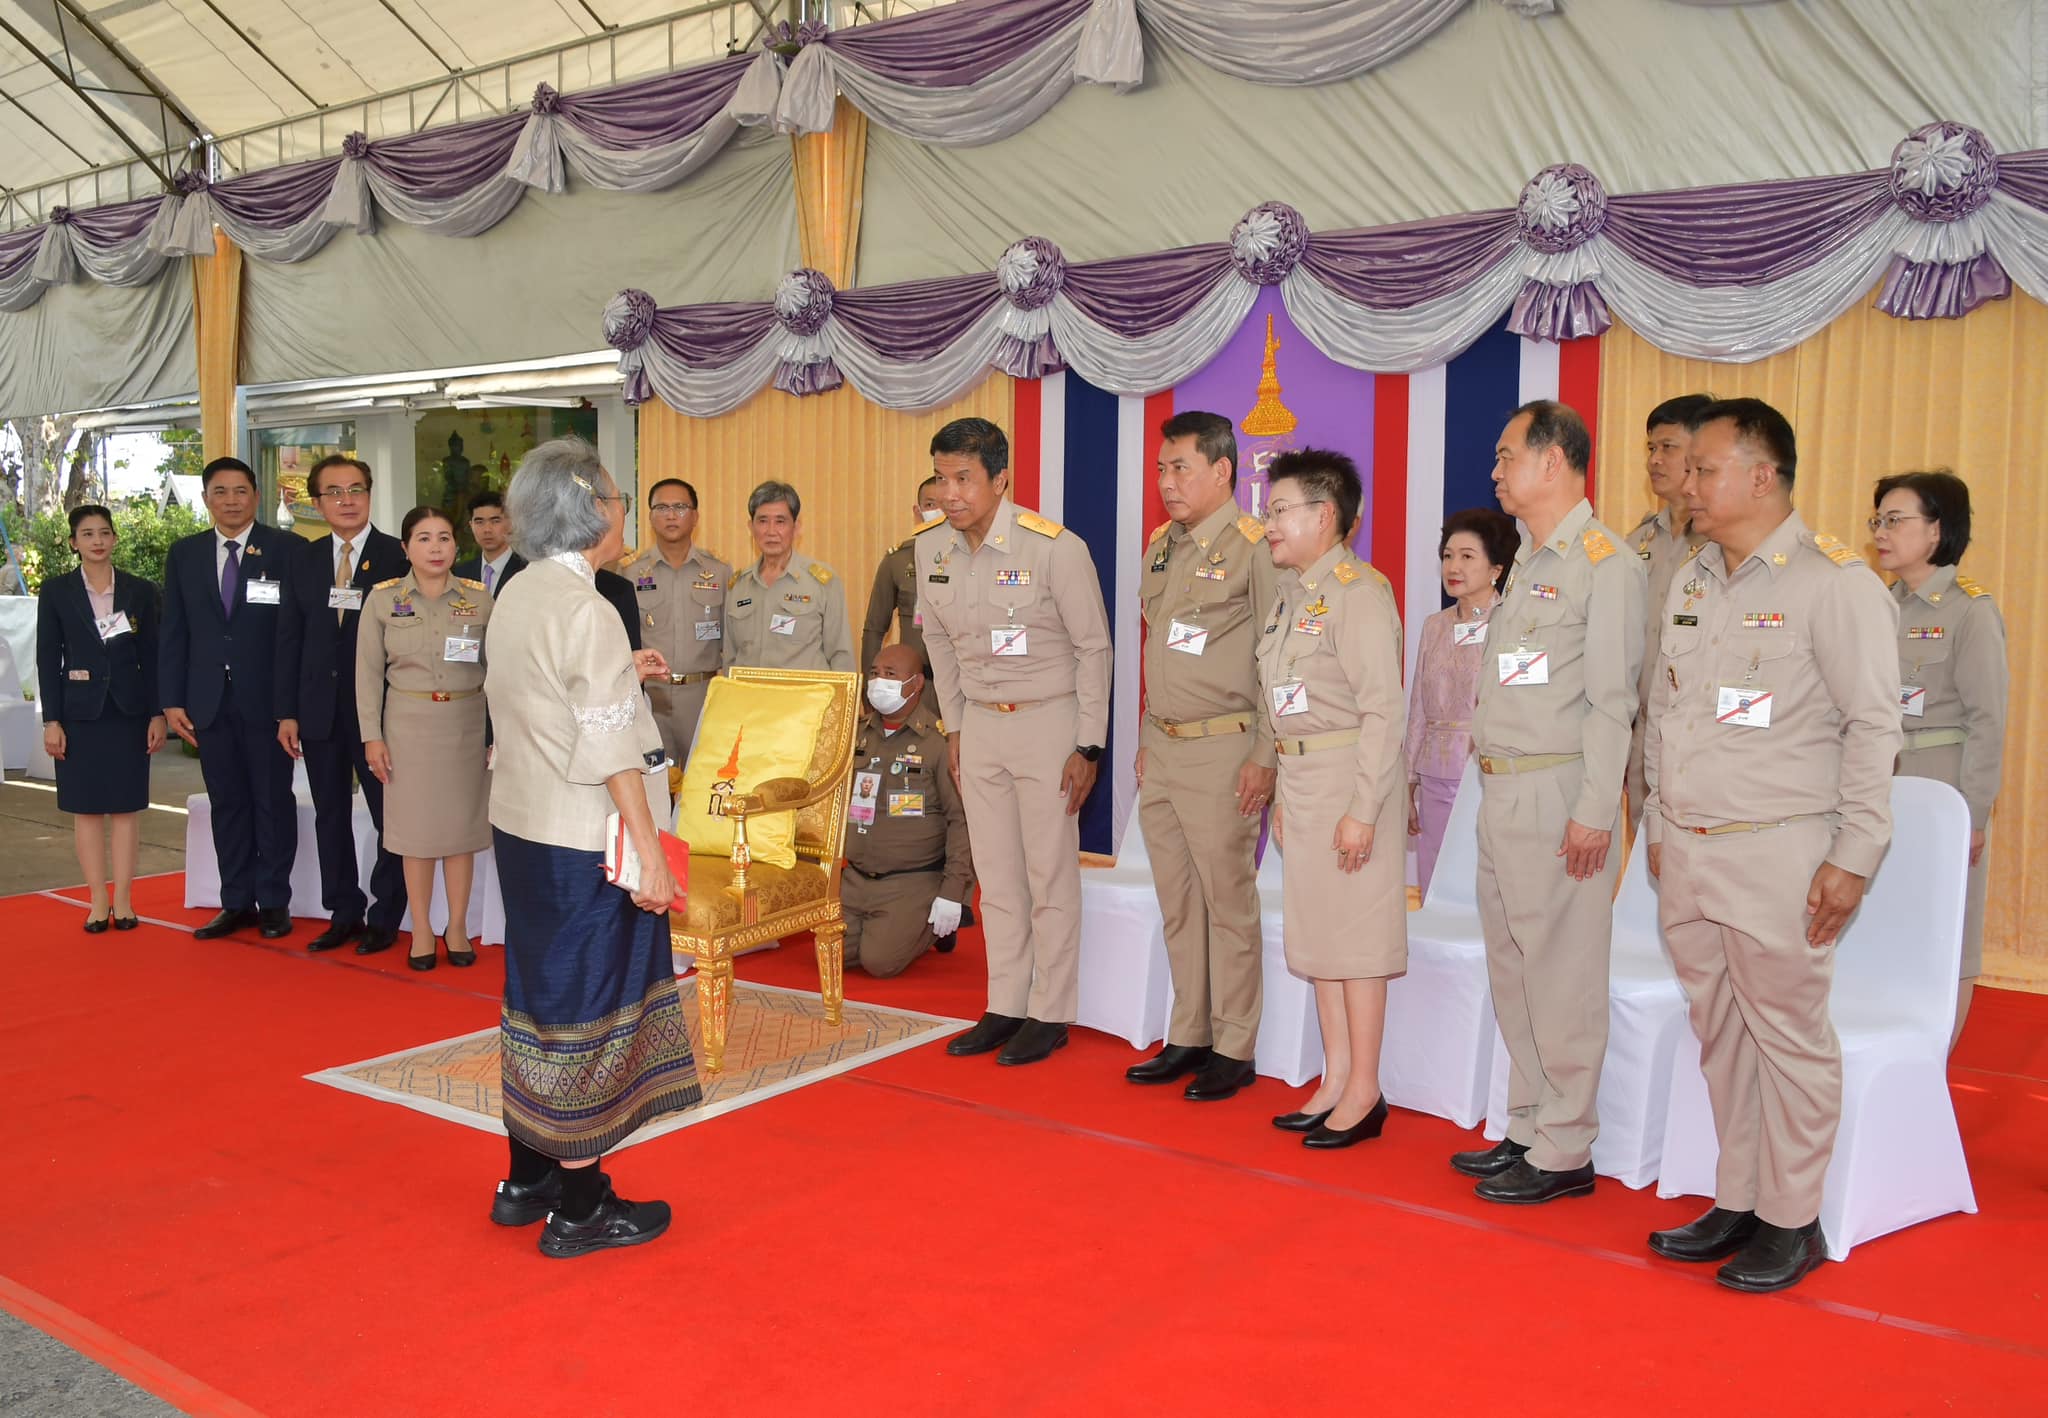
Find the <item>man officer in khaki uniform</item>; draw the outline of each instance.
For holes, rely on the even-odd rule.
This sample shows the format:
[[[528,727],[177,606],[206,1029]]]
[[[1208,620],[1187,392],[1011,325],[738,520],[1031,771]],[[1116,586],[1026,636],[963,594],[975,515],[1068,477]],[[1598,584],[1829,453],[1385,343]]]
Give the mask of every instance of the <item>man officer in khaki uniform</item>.
[[[948,1054],[963,1056],[996,1051],[1002,1064],[1036,1063],[1064,1045],[1077,1008],[1080,920],[1078,813],[1094,783],[1108,728],[1112,659],[1109,625],[1093,560],[1079,537],[1010,501],[1006,435],[989,420],[968,417],[945,425],[930,443],[946,520],[916,535],[919,601],[954,770],[960,776],[980,883],[989,983],[989,1009],[972,1029],[949,1042]]]
[[[1195,1073],[1183,1096],[1195,1102],[1226,1099],[1253,1081],[1255,1045],[1262,1004],[1262,934],[1254,858],[1260,817],[1274,790],[1275,758],[1269,717],[1259,710],[1256,653],[1264,616],[1277,601],[1278,579],[1262,522],[1240,513],[1235,497],[1237,446],[1229,418],[1190,410],[1162,423],[1156,475],[1169,518],[1150,540],[1140,591],[1148,631],[1144,646],[1145,709],[1138,753],[1139,817],[1155,878],[1176,999],[1163,1050],[1124,1074],[1134,1084],[1164,1084]]]
[[[1495,1013],[1510,1057],[1507,1135],[1495,1148],[1454,1155],[1452,1166],[1480,1179],[1475,1194],[1496,1202],[1531,1204],[1592,1192],[1597,1093],[1608,1033],[1608,985],[1614,880],[1621,854],[1614,847],[1643,650],[1646,576],[1642,560],[1625,552],[1584,499],[1591,438],[1576,411],[1542,399],[1515,412],[1497,444],[1494,481],[1502,509],[1523,521],[1526,533],[1489,630],[1471,731],[1482,782],[1478,892]]]
[[[645,685],[666,755],[674,765],[686,765],[709,680],[719,671],[724,642],[724,603],[732,568],[693,543],[699,519],[697,491],[682,479],[667,478],[657,482],[647,494],[654,542],[620,563],[618,572],[632,582],[638,609],[642,647],[660,652],[669,673],[647,680]]]
[[[1652,410],[1646,421],[1646,470],[1650,486],[1662,505],[1645,515],[1627,535],[1626,544],[1646,566],[1648,574],[1647,613],[1648,633],[1639,684],[1638,712],[1631,739],[1627,781],[1627,799],[1631,825],[1640,822],[1647,792],[1643,776],[1643,743],[1657,662],[1656,648],[1662,625],[1663,603],[1677,569],[1706,539],[1690,525],[1682,488],[1691,437],[1691,420],[1713,400],[1706,394],[1689,394],[1668,399]]]
[[[892,619],[898,626],[898,642],[914,650],[921,668],[929,665],[916,597],[915,534],[943,516],[937,500],[937,479],[933,476],[919,486],[915,510],[919,527],[890,550],[878,565],[863,624],[860,664],[869,667],[887,639]]]
[[[946,733],[926,695],[927,679],[922,662],[910,646],[894,645],[881,648],[869,668],[866,692],[869,703],[856,739],[842,898],[846,923],[845,963],[879,979],[900,974],[932,947],[950,953],[974,879],[967,814],[952,773]]]
[[[1762,400],[1736,399],[1710,404],[1699,416],[1684,489],[1695,524],[1712,540],[1687,565],[1667,599],[1646,755],[1648,865],[1660,882],[1660,921],[1698,1034],[1719,1144],[1714,1207],[1692,1224],[1651,1234],[1652,1250],[1679,1261],[1729,1260],[1716,1277],[1730,1288],[1760,1293],[1793,1286],[1825,1256],[1818,1217],[1841,1108],[1841,1055],[1828,1011],[1836,940],[1890,841],[1890,772],[1901,743],[1893,603],[1880,580],[1843,544],[1809,530],[1791,504],[1796,455],[1792,426]]]
[[[755,487],[748,499],[751,532],[759,553],[756,563],[734,574],[724,600],[724,635],[720,667],[746,666],[852,672],[856,667],[842,584],[833,569],[795,550],[802,503],[794,487],[772,480]]]

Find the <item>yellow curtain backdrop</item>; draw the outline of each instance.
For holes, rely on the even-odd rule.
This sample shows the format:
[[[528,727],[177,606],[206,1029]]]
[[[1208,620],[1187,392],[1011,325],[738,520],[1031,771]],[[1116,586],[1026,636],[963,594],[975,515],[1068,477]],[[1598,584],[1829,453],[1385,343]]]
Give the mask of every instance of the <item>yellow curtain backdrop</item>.
[[[2013,685],[2002,786],[1991,827],[1984,983],[2048,992],[2048,938],[2028,927],[2048,906],[2048,767],[2027,751],[2032,742],[2048,740],[2048,697],[2030,692],[2048,663],[2048,584],[2035,540],[2048,510],[2037,460],[2042,410],[2048,408],[2048,307],[2018,295],[1987,305],[1960,321],[1901,321],[1862,305],[1798,348],[1750,365],[1717,364],[1668,356],[1617,323],[1602,343],[1597,496],[1601,518],[1625,531],[1654,503],[1642,470],[1643,418],[1663,398],[1692,391],[1764,398],[1791,418],[1800,444],[1794,501],[1811,527],[1837,535],[1875,562],[1866,528],[1874,481],[1892,471],[1949,467],[1971,485],[1974,539],[1962,566],[1996,596],[2007,625]]]
[[[755,559],[747,526],[746,499],[753,486],[772,478],[794,486],[804,502],[799,547],[843,577],[855,644],[880,558],[913,530],[916,487],[930,474],[929,440],[940,425],[954,418],[981,415],[1009,428],[1013,415],[1012,380],[993,373],[982,383],[948,406],[921,413],[900,413],[867,402],[849,386],[802,399],[769,388],[727,415],[709,419],[687,418],[657,400],[640,408],[638,469],[642,490],[668,475],[688,479],[700,497],[699,543],[738,568]],[[642,496],[640,546],[653,542]]]
[[[239,373],[239,344],[243,254],[221,230],[214,231],[215,255],[195,258],[192,264],[195,287],[194,330],[199,386],[203,454],[207,460],[236,454],[235,396]]]
[[[801,254],[805,264],[826,274],[840,290],[855,284],[868,125],[867,116],[841,96],[836,100],[833,126],[828,132],[792,137]]]

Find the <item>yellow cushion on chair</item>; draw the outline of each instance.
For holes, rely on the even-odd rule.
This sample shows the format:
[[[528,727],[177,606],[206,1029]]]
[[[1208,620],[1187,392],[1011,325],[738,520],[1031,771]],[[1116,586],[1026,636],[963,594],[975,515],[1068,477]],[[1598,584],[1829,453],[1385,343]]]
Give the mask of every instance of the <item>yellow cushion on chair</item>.
[[[680,786],[676,832],[696,855],[730,857],[735,828],[721,810],[728,799],[773,778],[807,778],[817,747],[817,740],[833,694],[831,686],[763,684],[719,678],[710,681],[692,752]],[[794,812],[779,812],[749,819],[747,836],[752,859],[786,869],[796,866]]]

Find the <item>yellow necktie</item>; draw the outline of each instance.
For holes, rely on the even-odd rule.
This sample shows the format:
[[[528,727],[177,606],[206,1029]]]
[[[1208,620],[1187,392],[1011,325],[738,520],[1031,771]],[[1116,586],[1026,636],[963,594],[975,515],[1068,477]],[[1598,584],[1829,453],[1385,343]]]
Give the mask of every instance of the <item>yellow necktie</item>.
[[[352,579],[351,557],[353,546],[352,540],[343,540],[335,569],[334,584],[337,588],[346,588]],[[337,606],[337,625],[345,624],[346,608]]]

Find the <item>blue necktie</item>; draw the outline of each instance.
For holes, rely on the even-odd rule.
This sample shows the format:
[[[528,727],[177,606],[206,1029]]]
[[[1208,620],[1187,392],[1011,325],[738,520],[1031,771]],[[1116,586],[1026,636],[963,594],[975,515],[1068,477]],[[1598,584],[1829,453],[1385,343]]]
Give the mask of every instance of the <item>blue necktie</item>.
[[[231,539],[226,542],[226,558],[221,575],[220,590],[224,617],[231,618],[235,607],[239,567],[239,546],[237,541]]]

